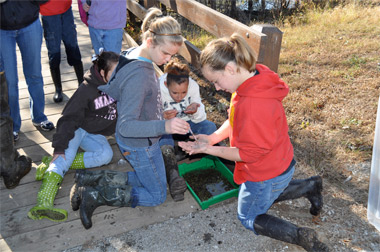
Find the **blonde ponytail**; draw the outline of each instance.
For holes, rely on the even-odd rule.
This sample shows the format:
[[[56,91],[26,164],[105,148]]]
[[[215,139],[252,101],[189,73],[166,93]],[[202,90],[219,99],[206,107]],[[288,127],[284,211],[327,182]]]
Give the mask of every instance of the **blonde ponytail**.
[[[173,18],[169,16],[162,16],[162,12],[157,8],[150,8],[143,21],[142,27],[141,28],[143,33],[142,36],[143,41],[149,38],[152,38],[154,44],[163,44],[168,42],[177,45],[182,45],[183,41],[183,37],[181,35],[181,28],[179,23]]]
[[[200,61],[201,67],[206,65],[213,70],[224,70],[227,64],[232,61],[239,67],[245,68],[250,72],[254,72],[256,64],[256,59],[253,51],[243,37],[236,33],[234,33],[228,38],[222,38],[211,41],[201,53],[200,57]]]

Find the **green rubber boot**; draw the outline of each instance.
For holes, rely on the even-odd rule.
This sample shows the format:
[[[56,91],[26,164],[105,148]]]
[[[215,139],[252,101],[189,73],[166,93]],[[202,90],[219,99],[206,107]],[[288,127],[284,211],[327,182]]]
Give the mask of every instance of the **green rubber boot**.
[[[40,165],[37,167],[36,171],[35,180],[37,180],[38,181],[43,179],[44,174],[48,168],[53,158],[52,156],[44,156],[41,161],[42,161]],[[77,153],[70,168],[71,169],[75,170],[79,169],[83,169],[85,168],[84,163],[83,156],[84,158],[84,152],[79,152],[81,153]]]
[[[67,211],[63,209],[54,208],[54,203],[55,197],[63,179],[59,174],[52,172],[48,172],[44,174],[41,186],[37,196],[37,205],[28,211],[28,215],[29,219],[38,220],[46,218],[52,221],[59,222],[67,220]]]

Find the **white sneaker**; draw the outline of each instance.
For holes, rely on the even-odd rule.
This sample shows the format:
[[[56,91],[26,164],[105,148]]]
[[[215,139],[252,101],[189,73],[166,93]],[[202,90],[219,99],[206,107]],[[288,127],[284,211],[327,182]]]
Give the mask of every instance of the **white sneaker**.
[[[33,124],[35,127],[39,127],[42,129],[40,130],[46,131],[50,131],[54,129],[55,127],[53,123],[51,121],[48,120],[38,123],[33,122]]]

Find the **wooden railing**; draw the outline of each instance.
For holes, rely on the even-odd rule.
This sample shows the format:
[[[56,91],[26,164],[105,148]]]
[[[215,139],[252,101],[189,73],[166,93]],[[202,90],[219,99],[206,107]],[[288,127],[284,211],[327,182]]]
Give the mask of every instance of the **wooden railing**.
[[[262,63],[277,72],[282,39],[282,32],[275,26],[267,24],[260,24],[249,27],[196,1],[194,0],[145,0],[139,1],[141,4],[133,0],[127,0],[127,5],[128,11],[140,19],[143,20],[148,8],[155,6],[159,7],[160,3],[171,9],[190,21],[217,37],[222,37],[229,36],[235,32],[243,36],[256,54],[258,63]],[[196,67],[198,66],[198,57],[201,51],[187,40],[179,53],[190,63]],[[131,38],[126,33],[125,38],[131,42]]]

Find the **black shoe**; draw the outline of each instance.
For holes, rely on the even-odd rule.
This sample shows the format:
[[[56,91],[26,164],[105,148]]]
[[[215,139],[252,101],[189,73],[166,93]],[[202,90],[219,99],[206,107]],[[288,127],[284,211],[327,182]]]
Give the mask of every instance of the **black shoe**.
[[[56,90],[54,96],[53,95],[53,100],[55,103],[59,103],[63,101],[63,99],[62,90]]]
[[[54,124],[50,121],[49,120],[45,120],[45,121],[38,123],[33,122],[33,124],[36,128],[37,127],[41,128],[41,130],[46,131],[50,131],[54,129],[55,128]]]

